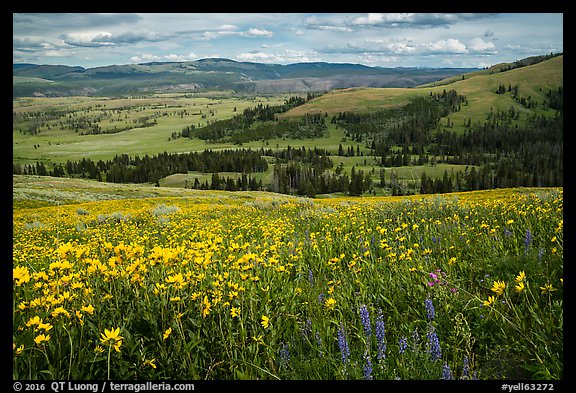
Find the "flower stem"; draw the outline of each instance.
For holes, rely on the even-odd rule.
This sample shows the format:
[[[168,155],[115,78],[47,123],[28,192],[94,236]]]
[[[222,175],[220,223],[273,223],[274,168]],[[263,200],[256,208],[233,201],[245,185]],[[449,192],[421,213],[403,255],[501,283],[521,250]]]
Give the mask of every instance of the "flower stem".
[[[109,346],[107,362],[107,380],[110,380],[110,359],[112,346],[110,344]]]

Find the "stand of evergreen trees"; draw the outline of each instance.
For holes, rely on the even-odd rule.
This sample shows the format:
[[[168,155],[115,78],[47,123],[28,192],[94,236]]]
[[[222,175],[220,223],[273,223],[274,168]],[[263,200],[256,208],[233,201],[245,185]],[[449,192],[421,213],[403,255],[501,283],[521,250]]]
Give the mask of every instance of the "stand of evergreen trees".
[[[288,99],[281,105],[265,105],[259,104],[255,107],[246,109],[241,113],[230,118],[211,122],[202,128],[186,127],[182,130],[182,136],[196,137],[212,143],[217,142],[226,142],[241,143],[254,140],[269,139],[276,137],[288,136],[292,138],[312,138],[322,136],[325,129],[324,119],[318,114],[308,114],[299,120],[288,120],[276,121],[276,115],[303,104],[317,96],[309,93],[306,98],[295,96]]]
[[[268,169],[268,163],[264,157],[263,150],[259,151],[248,149],[230,149],[219,151],[206,150],[202,152],[178,153],[170,154],[166,152],[157,155],[141,157],[137,155],[132,158],[125,154],[115,156],[112,160],[94,162],[88,157],[76,162],[67,161],[64,169],[61,164],[56,164],[52,170],[48,171],[43,163],[21,166],[17,164],[13,164],[13,173],[76,177],[80,177],[116,183],[156,183],[160,179],[172,174],[194,171],[209,173],[226,172],[240,172],[244,173],[263,172]]]

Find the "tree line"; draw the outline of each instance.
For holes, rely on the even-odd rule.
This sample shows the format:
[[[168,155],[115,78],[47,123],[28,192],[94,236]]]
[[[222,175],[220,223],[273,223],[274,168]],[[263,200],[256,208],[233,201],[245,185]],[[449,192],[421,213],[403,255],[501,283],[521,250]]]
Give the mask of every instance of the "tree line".
[[[146,155],[142,157],[138,156],[131,157],[125,154],[117,155],[111,160],[99,160],[95,162],[89,158],[84,158],[79,161],[67,161],[66,165],[56,164],[52,169],[47,170],[45,165],[39,162],[27,165],[13,164],[13,174],[28,174],[75,177],[79,177],[117,183],[157,183],[159,179],[173,174],[194,171],[209,173],[224,172],[241,172],[245,173],[262,172],[268,170],[268,163],[263,156],[263,152],[249,149],[228,149],[219,151],[206,150],[202,152],[178,153],[169,153],[165,152],[151,156]]]

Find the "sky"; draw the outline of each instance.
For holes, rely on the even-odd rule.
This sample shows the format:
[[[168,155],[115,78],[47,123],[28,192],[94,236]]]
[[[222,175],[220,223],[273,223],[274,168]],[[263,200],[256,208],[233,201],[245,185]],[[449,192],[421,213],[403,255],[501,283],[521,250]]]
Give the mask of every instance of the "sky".
[[[218,57],[241,61],[281,64],[304,62],[348,63],[387,67],[487,67],[498,63],[515,61],[529,56],[563,52],[563,13],[188,13],[13,13],[13,63],[24,63],[81,66],[87,68],[117,64],[177,61],[191,61],[205,58]]]

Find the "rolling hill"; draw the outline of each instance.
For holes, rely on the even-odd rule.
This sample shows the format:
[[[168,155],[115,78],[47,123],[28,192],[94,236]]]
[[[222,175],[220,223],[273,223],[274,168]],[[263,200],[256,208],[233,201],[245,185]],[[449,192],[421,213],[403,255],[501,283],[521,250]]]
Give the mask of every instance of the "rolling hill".
[[[357,112],[373,112],[386,108],[404,106],[415,96],[424,96],[453,89],[467,98],[469,104],[461,106],[461,111],[452,113],[448,116],[457,128],[470,118],[472,123],[485,121],[488,114],[493,111],[505,111],[512,108],[525,114],[553,115],[557,111],[549,109],[545,103],[549,100],[547,96],[550,90],[554,91],[563,86],[563,56],[559,55],[539,62],[513,68],[514,63],[500,64],[489,69],[467,73],[459,76],[409,89],[403,88],[350,88],[331,91],[285,113],[283,117],[295,117],[310,113],[324,113],[333,114],[346,111]],[[495,92],[503,85],[506,91],[500,95]],[[518,87],[514,99],[514,87]]]
[[[469,68],[393,68],[371,67],[355,64],[339,64],[318,62],[308,63],[298,63],[285,65],[242,62],[219,58],[210,58],[189,62],[157,62],[89,68],[62,66],[26,64],[13,64],[13,97],[32,96],[55,96],[88,95],[99,96],[172,91],[187,91],[203,89],[218,90],[232,90],[259,93],[271,93],[325,91],[333,89],[363,86],[372,87],[412,87],[425,83],[437,81],[474,70]],[[49,86],[46,81],[52,82]]]

